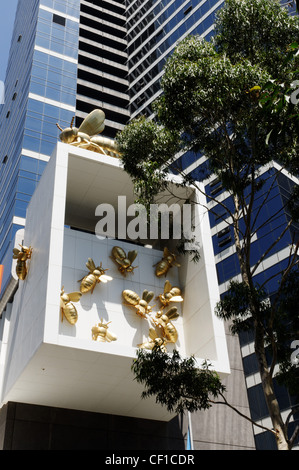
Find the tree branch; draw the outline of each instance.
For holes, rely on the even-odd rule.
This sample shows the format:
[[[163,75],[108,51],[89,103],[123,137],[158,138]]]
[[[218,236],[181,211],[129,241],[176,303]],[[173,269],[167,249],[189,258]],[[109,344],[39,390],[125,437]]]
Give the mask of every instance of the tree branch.
[[[239,415],[247,420],[252,424],[260,428],[270,432],[274,434],[276,434],[274,430],[264,426],[257,423],[249,417],[241,412],[236,408],[233,405],[229,404],[225,397],[220,392],[220,394],[224,401],[222,402],[221,402],[210,400],[211,403],[216,404],[223,404],[227,406],[233,410]]]
[[[268,248],[260,258],[252,269],[251,274],[253,276],[255,272],[267,255],[276,245],[282,238],[290,227],[292,225],[293,221],[291,218],[290,220],[283,230],[282,231],[280,235]]]
[[[273,180],[268,190],[264,199],[263,198],[263,203],[260,204],[252,223],[252,227],[254,227],[256,223],[258,217],[261,211],[265,204],[271,193],[275,183],[277,180],[280,173],[282,172],[283,168],[282,166],[281,168],[276,171],[274,178],[273,177],[273,175],[269,176],[269,177],[263,181],[267,181],[265,180],[272,178],[274,179]],[[261,228],[264,224],[263,222],[263,225],[262,225],[255,229],[254,233]],[[271,217],[267,219],[267,224],[268,224],[272,217],[271,215]],[[282,210],[281,208],[280,210],[273,215],[273,217]]]
[[[289,440],[289,444],[290,448],[292,448],[294,444],[296,438],[299,434],[299,425],[297,425],[290,439]],[[288,415],[285,422],[285,426],[288,427],[290,420],[291,417],[298,411],[299,411],[299,404],[295,406]]]

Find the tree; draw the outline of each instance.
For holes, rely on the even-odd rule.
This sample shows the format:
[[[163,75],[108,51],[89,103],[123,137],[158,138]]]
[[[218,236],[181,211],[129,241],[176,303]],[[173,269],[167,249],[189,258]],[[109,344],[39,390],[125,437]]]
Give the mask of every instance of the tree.
[[[267,142],[273,143],[276,148],[280,142],[287,143],[291,148],[299,133],[299,115],[298,110],[294,105],[298,104],[299,100],[299,80],[292,81],[294,76],[295,57],[299,54],[299,43],[295,42],[288,46],[283,61],[285,72],[283,79],[281,77],[274,79],[268,81],[260,92],[260,103],[268,113],[268,117],[267,128],[269,132],[267,136]],[[294,174],[298,174],[298,158],[293,161],[289,161],[289,167],[293,166],[292,170]],[[299,77],[298,68],[295,72]],[[284,109],[284,113],[280,112]]]
[[[162,350],[157,346],[150,352],[140,349],[137,352],[137,358],[133,361],[132,368],[136,380],[144,385],[145,389],[142,393],[142,398],[146,398],[152,396],[156,396],[156,402],[167,408],[169,412],[184,413],[185,411],[192,412],[209,409],[211,406],[221,404],[229,407],[243,418],[247,420],[256,426],[264,430],[269,431],[267,427],[257,423],[228,402],[225,396],[226,388],[222,383],[220,377],[215,371],[211,370],[211,364],[206,360],[199,369],[194,356],[187,358],[182,358],[177,350],[173,350],[172,355]],[[298,432],[294,432],[290,440],[290,449],[295,439]],[[276,431],[270,430],[274,435]]]
[[[284,171],[298,175],[298,136],[289,115],[298,113],[298,103],[278,109],[261,102],[261,96],[269,83],[291,83],[297,79],[299,56],[293,53],[291,60],[284,60],[291,44],[299,38],[299,16],[289,16],[276,0],[227,0],[217,17],[214,38],[210,43],[197,36],[191,36],[180,42],[165,66],[161,86],[163,92],[153,105],[155,120],[150,121],[143,117],[131,122],[117,137],[125,170],[130,174],[137,188],[138,202],[149,204],[161,189],[165,190],[170,169],[181,176],[184,181],[203,191],[198,179],[184,172],[177,157],[179,152],[199,152],[207,157],[207,167],[204,174],[206,181],[214,175],[219,179],[227,197],[205,193],[208,201],[212,201],[225,209],[224,222],[233,227],[234,244],[240,268],[241,282],[232,282],[229,290],[217,305],[216,314],[222,318],[231,321],[235,333],[249,326],[254,329],[256,354],[265,398],[279,449],[290,449],[295,437],[290,438],[282,418],[273,384],[274,368],[281,357],[287,385],[294,382],[298,369],[293,367],[279,343],[279,335],[286,321],[282,311],[286,294],[285,288],[291,280],[298,279],[298,231],[295,224],[298,220],[298,189],[294,183],[294,192],[284,196],[282,205],[267,215],[263,211]],[[282,270],[259,284],[256,280],[256,275],[263,262],[285,237],[289,237],[290,255],[287,263]],[[276,235],[256,260],[252,251],[255,236],[271,224],[276,224]],[[294,318],[288,328],[288,338],[284,338],[284,346],[289,347],[294,330]],[[291,122],[289,133],[281,132],[281,122]],[[275,276],[278,281],[274,292],[269,283]],[[271,352],[272,363],[268,364],[267,351]],[[211,212],[216,211],[207,203],[206,207]],[[269,139],[270,130],[276,139]]]

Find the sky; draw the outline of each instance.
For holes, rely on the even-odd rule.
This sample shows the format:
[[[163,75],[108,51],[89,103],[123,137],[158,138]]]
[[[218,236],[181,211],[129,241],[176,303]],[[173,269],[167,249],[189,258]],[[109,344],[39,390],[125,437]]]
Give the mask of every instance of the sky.
[[[11,40],[15,16],[18,0],[0,0],[1,9],[0,22],[0,81],[4,81],[6,72],[8,58]]]

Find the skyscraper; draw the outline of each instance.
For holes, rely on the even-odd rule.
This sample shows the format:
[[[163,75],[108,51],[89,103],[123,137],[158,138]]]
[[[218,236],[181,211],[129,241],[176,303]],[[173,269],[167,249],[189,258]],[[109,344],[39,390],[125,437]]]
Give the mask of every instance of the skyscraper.
[[[177,42],[190,34],[199,34],[208,40],[213,32],[213,25],[216,13],[224,1],[207,1],[188,0],[184,1],[163,1],[159,2],[131,1],[127,2],[128,56],[130,103],[131,119],[140,114],[151,116],[152,112],[150,104],[160,93],[159,81],[162,75],[165,62],[172,53]]]
[[[77,124],[79,125],[89,112],[96,108],[105,109],[106,119],[105,136],[114,138],[116,132],[122,129],[123,125],[127,123],[129,118],[128,73],[126,43],[126,10],[124,2],[116,1],[102,1],[98,2],[85,0],[80,3],[80,16],[79,39],[77,85],[76,110]]]

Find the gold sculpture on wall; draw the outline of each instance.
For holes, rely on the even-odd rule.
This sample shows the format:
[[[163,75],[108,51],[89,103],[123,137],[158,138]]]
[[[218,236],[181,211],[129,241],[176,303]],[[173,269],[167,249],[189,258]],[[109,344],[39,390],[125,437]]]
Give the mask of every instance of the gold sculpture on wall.
[[[138,267],[133,267],[132,264],[137,256],[137,254],[138,254],[136,250],[129,251],[127,256],[124,250],[120,247],[119,246],[115,246],[112,250],[112,258],[118,265],[119,270],[125,277],[126,273],[128,273],[132,272]]]
[[[166,280],[164,285],[164,289],[163,293],[158,296],[158,298],[160,301],[162,305],[161,309],[162,309],[170,305],[170,303],[175,302],[181,302],[183,301],[183,297],[181,295],[181,290],[177,287],[173,287],[170,282]]]
[[[174,343],[178,340],[178,334],[177,330],[170,320],[176,320],[179,316],[179,314],[176,307],[171,307],[166,313],[161,310],[157,312],[155,317],[151,319],[160,332],[161,332],[161,336],[165,339],[165,342]]]
[[[149,332],[149,336],[148,340],[143,343],[137,345],[139,348],[144,349],[152,350],[155,348],[159,348],[162,352],[167,352],[166,345],[166,340],[158,335],[155,329],[154,328],[150,328]]]
[[[26,276],[27,276],[28,272],[26,261],[30,259],[31,259],[32,254],[32,250],[31,246],[29,247],[21,245],[18,245],[22,248],[20,250],[16,248],[13,249],[13,259],[17,259],[16,267],[16,271],[17,277],[21,280],[25,280]]]
[[[162,260],[155,264],[156,268],[155,273],[157,277],[162,277],[162,276],[167,274],[169,270],[172,266],[180,267],[180,264],[176,262],[176,255],[170,252],[167,247],[165,247],[163,252],[163,256]]]
[[[96,284],[101,282],[106,283],[114,278],[110,277],[112,276],[108,276],[104,273],[109,269],[102,268],[102,263],[97,268],[92,258],[88,258],[86,265],[90,273],[77,282],[81,282],[80,289],[81,293],[86,293],[90,291],[93,293]]]
[[[61,320],[62,322],[63,320],[63,316],[65,316],[67,320],[71,325],[75,325],[78,319],[78,314],[76,308],[73,304],[72,302],[78,302],[83,294],[80,292],[75,292],[67,294],[66,293],[65,294],[64,287],[62,287],[60,297]]]
[[[138,347],[151,350],[156,347],[167,353],[167,343],[176,343],[178,339],[178,332],[173,323],[179,316],[177,307],[170,307],[175,302],[183,302],[180,288],[172,285],[169,280],[165,280],[163,291],[156,297],[160,304],[158,312],[153,313],[153,307],[149,303],[155,298],[155,293],[146,289],[143,291],[141,296],[132,290],[126,289],[122,291],[122,296],[124,300],[124,304],[134,309],[136,313],[139,317],[148,321],[149,327],[149,337],[142,343],[137,345]],[[96,285],[101,282],[106,283],[114,278],[105,274],[108,269],[104,269],[101,261],[100,266],[96,266],[92,258],[88,258],[86,265],[89,272],[80,280],[80,292],[65,293],[63,286],[61,290],[60,299],[61,322],[64,316],[71,325],[75,325],[78,319],[78,315],[77,310],[73,303],[78,302],[83,294],[89,292],[93,293]],[[133,272],[136,267],[132,265],[138,254],[136,250],[129,251],[128,254],[119,245],[112,248],[112,257],[121,273],[125,275],[129,272]],[[102,319],[91,330],[91,336],[93,341],[105,342],[117,341],[117,336],[109,331],[109,324],[112,322],[106,322]],[[172,266],[180,266],[176,261],[176,256],[165,247],[163,253],[163,259],[156,264],[156,273],[158,277],[165,275]],[[20,252],[24,257],[27,252],[30,258],[32,252],[31,248],[22,247],[24,251],[14,250],[14,257],[18,256],[22,259]]]
[[[101,319],[100,323],[99,323],[92,328],[92,338],[94,341],[105,342],[109,342],[116,341],[117,337],[112,333],[108,331],[108,325],[112,322],[104,323],[103,319]]]
[[[157,348],[164,352],[167,352],[167,347],[165,346],[169,343],[175,343],[178,339],[178,334],[177,330],[171,321],[177,319],[179,315],[177,311],[177,307],[171,307],[166,313],[161,310],[156,313],[155,317],[151,316],[150,319],[154,326],[154,327],[149,328],[149,335],[148,340],[143,343],[136,345],[142,349],[147,349],[151,350]]]
[[[70,127],[63,130],[58,123],[56,124],[61,133],[59,137],[62,142],[78,147],[93,151],[101,154],[108,155],[119,158],[120,154],[116,144],[114,140],[97,135],[103,131],[105,127],[105,113],[99,109],[95,109],[87,116],[79,127],[80,128],[73,127],[74,119],[73,117]]]
[[[153,298],[155,294],[152,291],[144,290],[142,294],[142,298],[139,297],[138,294],[131,290],[124,290],[122,294],[124,298],[128,303],[128,306],[133,306],[136,310],[137,315],[138,315],[143,318],[146,318],[149,313],[151,312],[152,308],[152,307],[148,305],[149,303]]]

